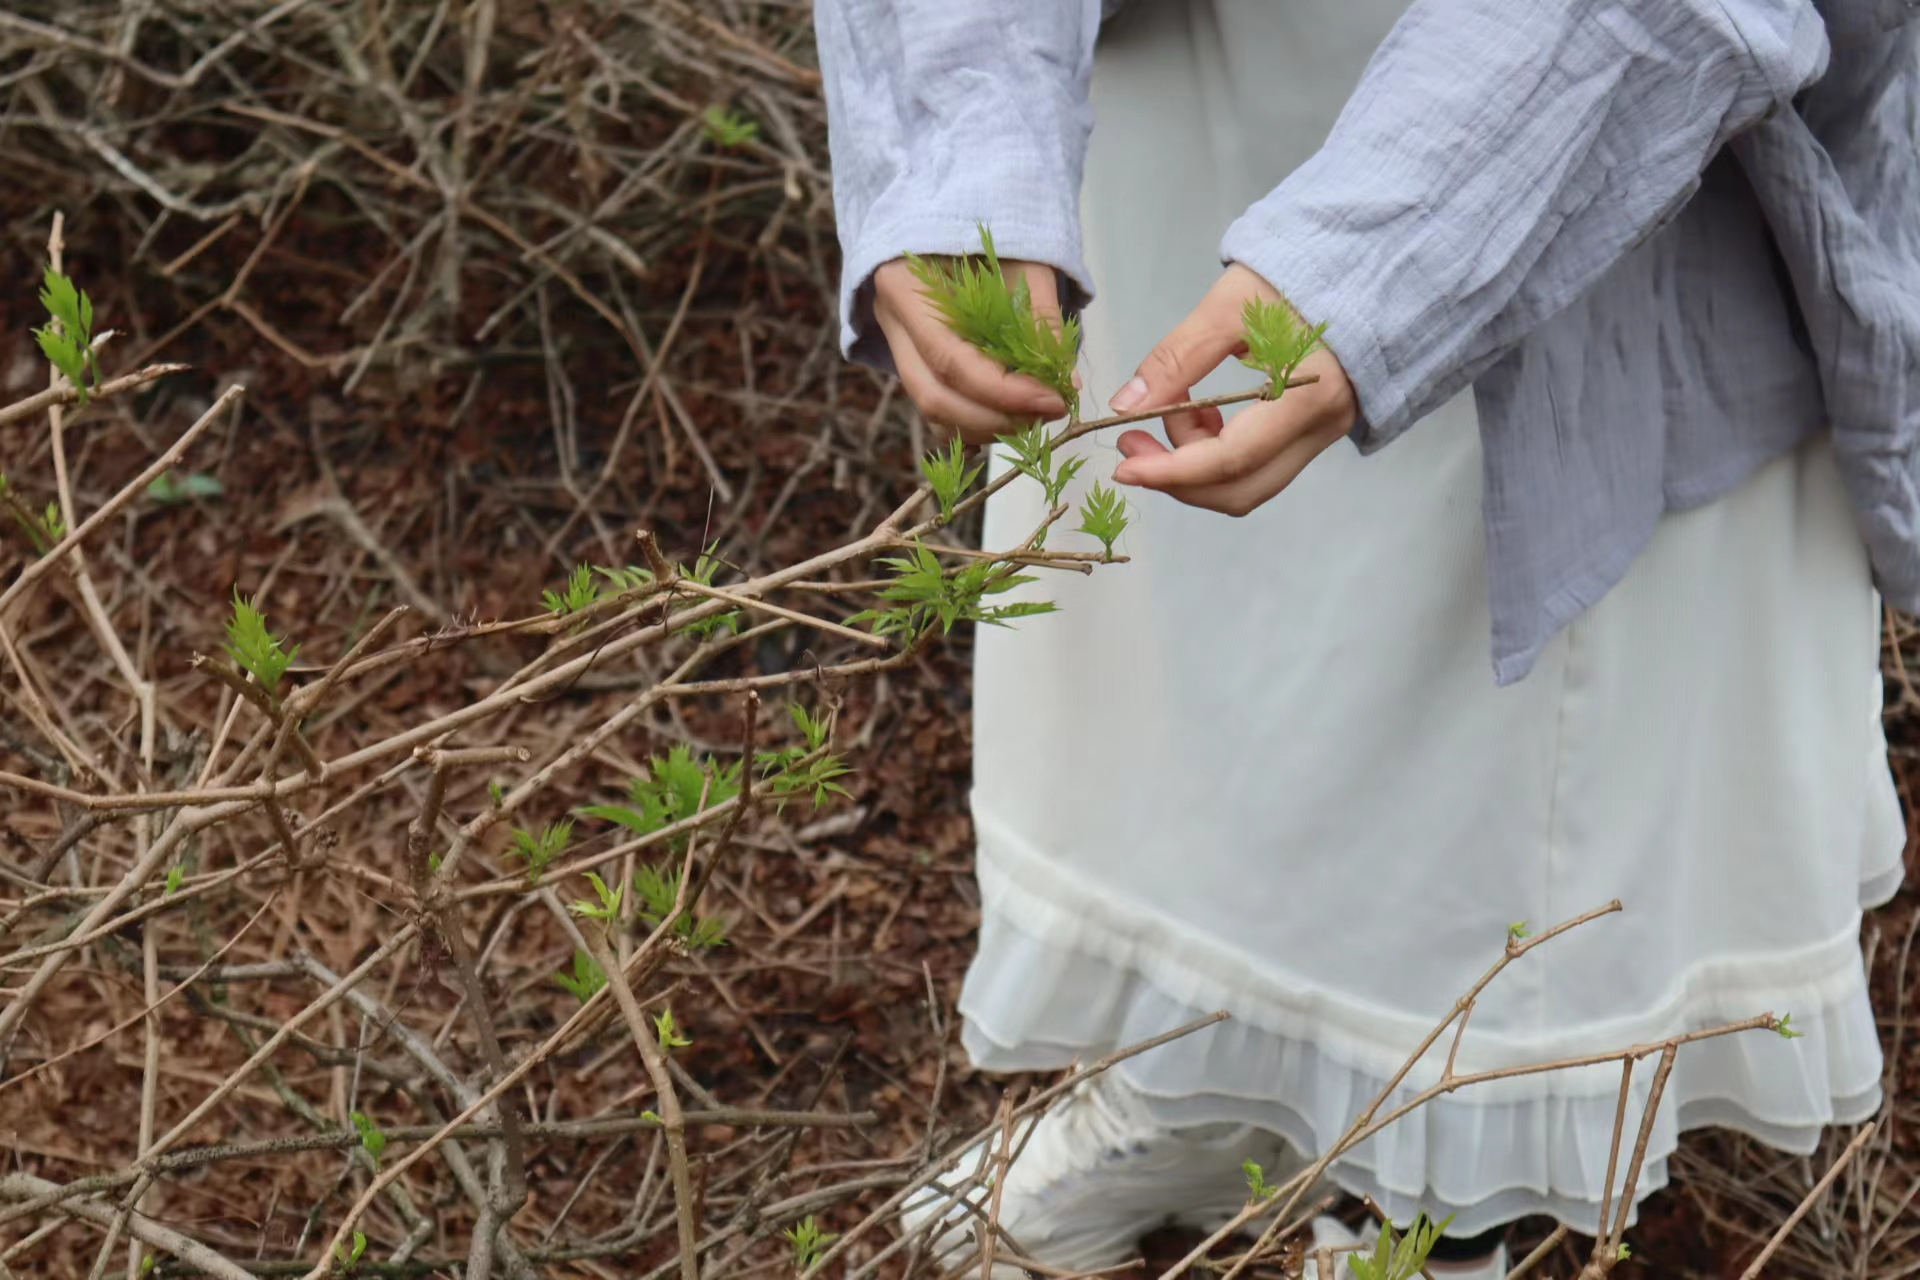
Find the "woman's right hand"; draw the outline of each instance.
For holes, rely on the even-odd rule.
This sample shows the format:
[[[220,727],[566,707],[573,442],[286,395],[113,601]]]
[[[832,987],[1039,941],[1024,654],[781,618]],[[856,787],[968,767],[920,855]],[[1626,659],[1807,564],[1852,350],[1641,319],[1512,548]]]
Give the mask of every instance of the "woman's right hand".
[[[930,424],[971,444],[983,444],[1041,421],[1064,416],[1068,408],[1060,396],[1035,379],[1007,371],[950,330],[903,258],[879,266],[874,278],[876,318],[888,343],[904,388]],[[1055,270],[1036,261],[1002,261],[1010,282],[1024,277],[1036,313],[1059,324],[1060,316]]]

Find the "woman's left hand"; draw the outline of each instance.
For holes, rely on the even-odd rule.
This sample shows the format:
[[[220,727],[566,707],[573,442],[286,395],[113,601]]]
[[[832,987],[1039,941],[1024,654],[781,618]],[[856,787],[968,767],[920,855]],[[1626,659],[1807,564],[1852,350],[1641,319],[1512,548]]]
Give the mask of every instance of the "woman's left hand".
[[[1112,476],[1117,483],[1162,491],[1188,504],[1242,517],[1281,492],[1319,453],[1350,432],[1357,415],[1357,398],[1338,359],[1323,347],[1301,363],[1297,376],[1318,375],[1318,382],[1293,388],[1277,400],[1251,403],[1227,422],[1218,407],[1170,414],[1163,420],[1172,449],[1145,430],[1127,431],[1117,442],[1124,459]],[[1241,315],[1247,300],[1284,301],[1278,291],[1256,272],[1233,263],[1190,315],[1147,356],[1134,377],[1110,401],[1115,412],[1124,413],[1190,400],[1193,387],[1227,358],[1245,353]]]

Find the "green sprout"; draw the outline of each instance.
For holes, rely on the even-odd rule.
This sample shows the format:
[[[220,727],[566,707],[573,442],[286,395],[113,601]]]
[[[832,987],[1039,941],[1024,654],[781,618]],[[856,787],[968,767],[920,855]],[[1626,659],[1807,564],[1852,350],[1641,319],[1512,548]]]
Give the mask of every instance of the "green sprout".
[[[932,451],[921,460],[920,467],[937,499],[943,521],[951,521],[961,497],[980,475],[982,468],[978,463],[970,468],[966,466],[964,445],[957,436],[950,443],[946,452]]]
[[[1063,461],[1055,468],[1053,441],[1044,423],[1036,422],[1024,431],[1003,438],[1011,450],[1005,457],[1014,470],[1040,484],[1045,492],[1048,508],[1058,506],[1068,485],[1086,463],[1084,457],[1073,457]]]
[[[148,497],[163,506],[179,505],[193,500],[218,497],[224,493],[224,487],[216,477],[198,472],[179,473],[169,470],[150,482],[147,488]]]
[[[643,837],[736,797],[740,791],[741,764],[721,765],[711,759],[696,761],[687,745],[677,744],[664,756],[652,757],[647,771],[629,781],[629,805],[594,805],[578,810],[582,816],[611,821]],[[684,848],[685,835],[670,844],[674,848]]]
[[[357,1230],[352,1233],[352,1243],[350,1252],[346,1247],[338,1244],[334,1245],[334,1254],[341,1271],[348,1272],[353,1270],[365,1252],[367,1239],[363,1232]]]
[[[555,975],[555,981],[583,1004],[606,985],[607,977],[600,965],[586,952],[575,950],[573,962],[573,971],[571,975],[563,971]]]
[[[29,541],[37,555],[44,555],[66,534],[65,522],[57,503],[49,503],[43,511],[37,512],[12,489],[5,474],[0,471],[0,507],[4,507]]]
[[[561,591],[547,590],[542,593],[542,605],[547,612],[561,616],[582,612],[603,598],[596,576],[605,580],[615,595],[641,590],[652,585],[655,579],[651,571],[639,566],[604,566],[581,563],[572,569]]]
[[[1102,543],[1106,556],[1112,557],[1114,544],[1130,524],[1126,500],[1114,489],[1109,489],[1096,481],[1083,502],[1080,512],[1082,522],[1078,531],[1095,537]]]
[[[574,823],[571,818],[546,825],[537,835],[523,829],[515,828],[512,833],[513,847],[506,851],[506,856],[522,858],[526,861],[529,885],[538,885],[541,875],[557,856],[567,848],[571,839]]]
[[[236,588],[233,600],[233,615],[227,625],[228,640],[225,651],[239,669],[249,674],[270,694],[275,693],[283,676],[298,654],[299,646],[285,647],[283,638],[274,636],[267,628],[265,616],[254,601],[242,597]]]
[[[655,1016],[654,1022],[660,1045],[663,1050],[670,1052],[674,1049],[691,1045],[692,1041],[681,1033],[681,1029],[677,1026],[671,1009],[667,1008]]]
[[[1302,362],[1320,346],[1326,326],[1310,327],[1285,303],[1249,298],[1243,309],[1243,334],[1248,350],[1241,358],[1243,363],[1265,374],[1270,379],[1269,398],[1278,399]]]
[[[593,571],[607,580],[617,593],[622,593],[641,590],[651,586],[655,580],[654,574],[646,568],[637,566],[594,566]]]
[[[577,915],[610,923],[619,917],[624,890],[624,885],[617,889],[610,888],[595,872],[589,870],[586,874],[598,898],[598,903],[586,900],[575,900],[570,909]]]
[[[163,897],[170,897],[181,887],[185,877],[185,869],[182,864],[176,863],[168,870]]]
[[[357,1110],[350,1113],[350,1119],[360,1138],[361,1146],[373,1160],[377,1163],[385,1149],[388,1141],[384,1132],[365,1114]]]
[[[744,616],[736,610],[713,615],[685,625],[683,629],[685,633],[701,640],[708,639],[718,631],[724,630],[730,634],[737,634],[744,625]],[[717,572],[725,564],[715,554],[719,543],[712,543],[700,554],[691,568],[684,565],[677,567],[680,576],[699,585],[711,587]]]
[[[1267,1182],[1263,1167],[1256,1161],[1249,1159],[1243,1162],[1242,1168],[1252,1201],[1259,1201],[1267,1199],[1277,1190]]]
[[[811,793],[814,808],[819,809],[835,795],[846,796],[850,794],[835,780],[852,772],[840,756],[823,752],[831,732],[827,717],[813,717],[799,703],[791,703],[788,712],[803,738],[803,744],[757,754],[756,763],[768,788],[780,796]]]
[[[1532,936],[1532,932],[1527,921],[1512,922],[1508,930],[1508,936],[1510,940],[1516,942],[1524,940]]]
[[[782,1233],[791,1248],[793,1265],[798,1270],[804,1271],[815,1265],[827,1247],[838,1238],[838,1234],[824,1231],[813,1215],[809,1215]]]
[[[573,568],[561,592],[543,591],[542,602],[547,611],[562,616],[579,612],[587,608],[598,599],[599,590],[594,578],[592,566],[581,564]]]
[[[1779,1018],[1774,1027],[1775,1032],[1783,1039],[1792,1039],[1801,1038],[1805,1034],[1794,1028],[1791,1023],[1791,1012]]]
[[[1060,395],[1072,413],[1077,413],[1078,391],[1073,381],[1079,346],[1078,320],[1066,319],[1057,329],[1050,319],[1035,312],[1026,280],[1008,284],[990,232],[983,224],[979,229],[983,253],[978,257],[931,259],[909,254],[906,262],[951,330],[1007,370],[1032,377]]]
[[[707,107],[701,115],[704,136],[709,142],[724,148],[738,148],[756,139],[760,131],[757,121],[715,103]]]
[[[1052,603],[1032,601],[993,606],[984,603],[985,597],[1000,594],[1035,580],[1032,576],[1012,574],[989,561],[975,561],[949,574],[932,550],[916,542],[909,556],[880,558],[879,564],[894,571],[895,579],[877,593],[882,599],[896,604],[892,609],[861,611],[848,621],[869,624],[877,635],[898,634],[915,641],[938,624],[943,634],[950,632],[954,624],[963,620],[1003,627],[1018,619],[1054,612]]]
[[[48,324],[33,331],[38,344],[49,361],[76,389],[79,404],[86,405],[92,387],[97,387],[99,377],[97,359],[93,350],[93,305],[87,294],[77,289],[69,278],[49,266],[46,271],[40,301],[51,317]]]
[[[680,895],[681,872],[670,864],[642,866],[634,873],[633,884],[640,897],[639,917],[651,928],[658,929],[672,913]],[[674,935],[692,951],[705,951],[726,944],[727,922],[718,919],[694,916],[690,913],[677,918]]]
[[[1359,1254],[1351,1255],[1348,1263],[1359,1280],[1411,1280],[1422,1272],[1430,1254],[1452,1220],[1451,1216],[1436,1225],[1422,1212],[1415,1219],[1405,1236],[1396,1238],[1390,1225],[1383,1225],[1371,1259]]]

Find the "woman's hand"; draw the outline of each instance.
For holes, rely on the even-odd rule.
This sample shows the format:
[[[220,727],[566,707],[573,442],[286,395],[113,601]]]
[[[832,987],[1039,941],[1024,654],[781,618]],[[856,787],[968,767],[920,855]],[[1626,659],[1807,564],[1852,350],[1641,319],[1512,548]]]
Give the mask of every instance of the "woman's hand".
[[[1028,427],[1037,419],[1048,420],[1063,416],[1068,409],[1061,397],[1035,379],[1007,371],[950,330],[905,261],[897,259],[880,266],[874,275],[875,313],[907,393],[931,424],[976,445]],[[1024,277],[1035,313],[1058,324],[1060,317],[1055,271],[1051,266],[1028,261],[1003,261],[1003,269],[1011,282]]]
[[[1125,458],[1113,474],[1117,483],[1163,491],[1185,503],[1241,517],[1277,495],[1322,451],[1348,433],[1357,417],[1357,399],[1338,359],[1323,348],[1303,361],[1296,376],[1317,375],[1320,381],[1291,389],[1276,401],[1251,403],[1226,423],[1218,407],[1172,414],[1163,419],[1171,449],[1148,432],[1136,430],[1122,434],[1117,445]],[[1233,263],[1190,315],[1149,354],[1135,375],[1111,400],[1113,410],[1124,413],[1190,400],[1192,387],[1229,357],[1243,353],[1242,312],[1247,300],[1285,301],[1259,274]]]

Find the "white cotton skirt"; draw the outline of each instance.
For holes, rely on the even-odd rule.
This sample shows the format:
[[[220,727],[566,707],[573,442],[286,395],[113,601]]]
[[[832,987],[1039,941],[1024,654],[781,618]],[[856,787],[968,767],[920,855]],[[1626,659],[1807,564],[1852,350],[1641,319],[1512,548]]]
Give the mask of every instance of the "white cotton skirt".
[[[1458,1056],[1462,1073],[1601,1052],[1768,1012],[1791,1015],[1800,1040],[1755,1033],[1697,1043],[1678,1055],[1639,1191],[1661,1186],[1679,1129],[1709,1124],[1737,1127],[1787,1151],[1811,1151],[1824,1125],[1862,1121],[1879,1108],[1881,1060],[1858,941],[1861,909],[1898,888],[1904,833],[1881,733],[1877,595],[1825,440],[1811,441],[1712,505],[1667,517],[1622,584],[1551,643],[1527,680],[1500,690],[1490,668],[1476,414],[1467,395],[1370,459],[1338,444],[1277,499],[1239,522],[1140,494],[1122,566],[1040,584],[1064,612],[978,636],[974,805],[984,925],[962,998],[967,1050],[984,1070],[1047,1069],[1153,1036],[1220,1009],[1230,1021],[1128,1061],[1120,1069],[1169,1123],[1256,1122],[1317,1153],[1338,1137],[1500,951],[1511,922],[1540,929],[1618,898],[1625,908],[1532,951],[1482,997]],[[1089,393],[1108,395],[1216,278],[1218,229],[1314,150],[1403,0],[1271,4],[1271,0],[1149,1],[1126,12],[1099,52],[1085,209],[1099,299],[1086,317]],[[1591,1231],[1604,1185],[1620,1071],[1602,1066],[1490,1083],[1438,1100],[1341,1160],[1335,1178],[1403,1219],[1423,1207],[1469,1234],[1534,1211]],[[1040,494],[1022,481],[989,506],[988,545],[1014,543],[1042,518]],[[1446,1042],[1399,1089],[1404,1098],[1439,1079]],[[1105,434],[1092,446],[1088,480],[1118,460]],[[1636,1072],[1633,1126],[1654,1071]],[[1206,390],[1252,381],[1230,370]]]

